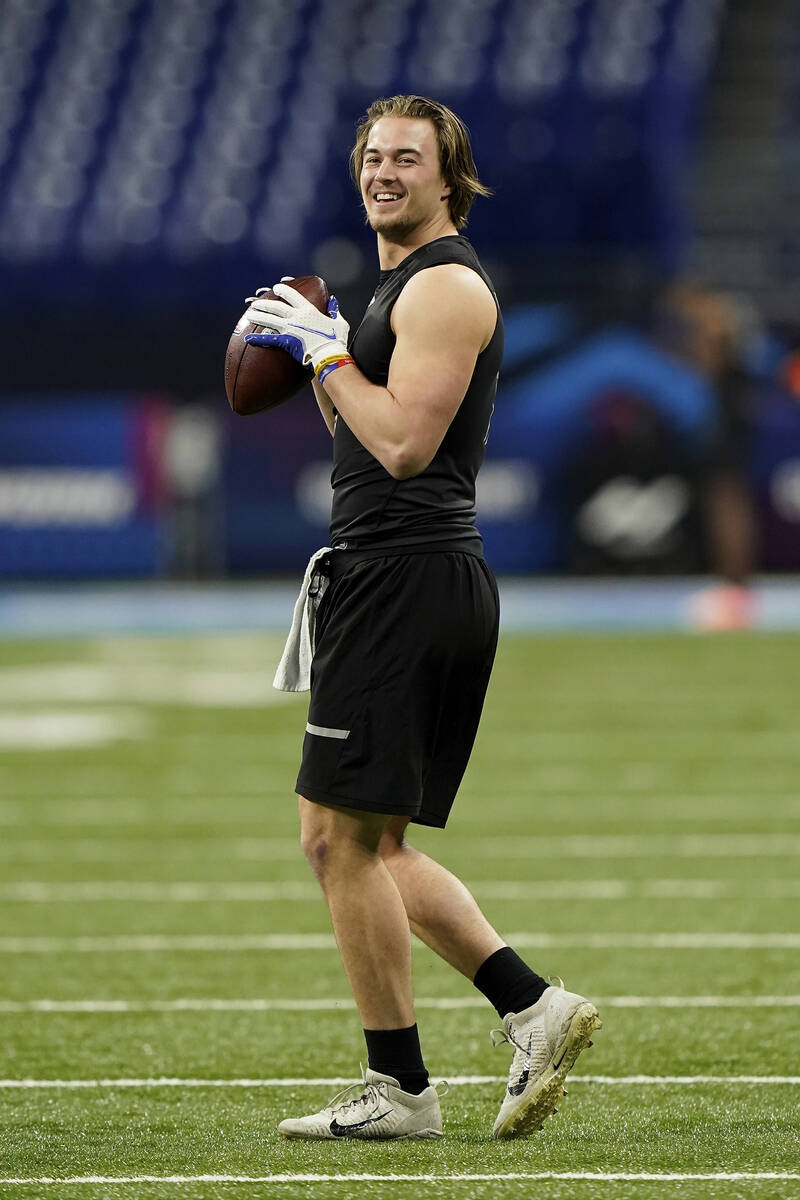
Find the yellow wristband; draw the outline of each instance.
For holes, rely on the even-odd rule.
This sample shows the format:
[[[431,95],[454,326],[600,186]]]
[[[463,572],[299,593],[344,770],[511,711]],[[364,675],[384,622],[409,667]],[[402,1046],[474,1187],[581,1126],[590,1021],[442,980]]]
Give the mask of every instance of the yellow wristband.
[[[323,382],[327,375],[339,367],[346,365],[353,364],[355,360],[349,355],[335,355],[323,360],[317,364],[315,371],[316,377],[319,382]]]

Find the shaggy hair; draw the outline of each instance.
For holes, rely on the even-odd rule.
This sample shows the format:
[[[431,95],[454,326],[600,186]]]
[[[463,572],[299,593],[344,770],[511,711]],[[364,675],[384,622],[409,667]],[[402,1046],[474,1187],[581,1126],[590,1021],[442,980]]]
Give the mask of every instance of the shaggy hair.
[[[472,152],[468,129],[458,116],[443,104],[425,97],[413,95],[397,95],[390,98],[380,98],[373,102],[357,126],[356,141],[350,156],[350,169],[353,180],[358,190],[365,150],[372,127],[382,117],[396,117],[431,120],[435,128],[439,147],[440,166],[444,183],[453,189],[447,199],[451,219],[458,230],[462,229],[466,224],[469,211],[476,196],[488,196],[492,191],[479,180]]]

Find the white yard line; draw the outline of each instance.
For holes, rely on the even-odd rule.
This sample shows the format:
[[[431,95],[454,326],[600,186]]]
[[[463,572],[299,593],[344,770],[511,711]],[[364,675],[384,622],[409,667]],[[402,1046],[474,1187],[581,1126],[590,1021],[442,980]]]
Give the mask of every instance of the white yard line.
[[[113,828],[136,825],[166,827],[179,825],[189,829],[215,823],[220,832],[245,825],[252,826],[254,834],[264,836],[268,800],[275,795],[289,801],[291,790],[265,784],[259,791],[249,795],[245,810],[242,793],[190,799],[169,793],[157,803],[121,796],[115,790],[103,798],[69,797],[54,799],[46,795],[0,799],[0,826],[9,828],[34,826],[53,831],[53,836],[60,836],[60,831],[71,826],[96,826]],[[692,808],[677,807],[675,794],[654,793],[645,788],[640,794],[599,796],[593,793],[591,811],[576,801],[573,793],[563,794],[559,789],[536,786],[537,801],[541,803],[543,795],[568,803],[574,817],[589,815],[593,826],[621,825],[633,817],[638,825],[680,826],[686,823],[725,827],[734,824],[751,824],[756,827],[770,821],[787,827],[800,823],[797,794],[783,796],[784,808],[767,808],[760,797],[696,797]],[[530,828],[524,815],[530,802],[530,792],[519,791],[514,802],[505,790],[502,805],[493,801],[493,816],[507,826],[519,826],[520,834],[527,835]],[[471,810],[458,814],[457,823],[473,826],[487,821],[485,811]],[[548,824],[567,824],[549,817]],[[681,792],[680,801],[692,801]],[[703,801],[711,802],[711,807],[703,807]]]
[[[664,859],[719,858],[800,858],[800,834],[790,833],[727,833],[606,835],[602,834],[522,836],[508,835],[476,839],[473,835],[454,828],[449,840],[450,853],[456,855],[461,847],[472,854],[478,846],[484,860],[591,859],[651,858]],[[188,837],[158,835],[131,839],[126,836],[112,837],[20,839],[6,838],[0,845],[0,858],[14,862],[67,861],[150,861],[155,856],[184,859],[212,855],[217,860],[264,861],[302,858],[297,837],[221,837],[212,829],[206,836]]]
[[[493,815],[525,829],[525,813],[532,796],[563,800],[574,813],[590,814],[593,822],[605,824],[623,821],[631,815],[646,823],[720,823],[780,821],[800,822],[796,806],[800,791],[762,793],[751,790],[710,792],[665,791],[658,786],[662,779],[658,770],[647,771],[639,779],[620,779],[612,789],[589,788],[595,769],[572,767],[564,774],[560,768],[537,771],[535,784],[504,786],[502,797],[493,797]],[[44,789],[19,788],[11,780],[0,799],[0,825],[26,825],[34,818],[49,824],[106,824],[138,820],[195,824],[214,817],[225,821],[238,805],[247,805],[246,819],[263,820],[266,816],[265,799],[271,795],[291,799],[291,790],[261,778],[250,786],[239,778],[225,781],[222,790],[199,793],[172,782],[160,796],[158,802],[121,786],[120,776],[92,773],[89,787],[76,786],[74,777]],[[456,825],[485,822],[485,813],[473,808],[457,812]],[[486,793],[468,781],[464,785],[464,797],[478,801]],[[550,815],[547,820],[558,824],[558,817]],[[583,800],[575,791],[588,792]]]
[[[187,997],[165,1000],[86,999],[78,1000],[57,1000],[44,998],[25,1001],[0,1000],[0,1013],[11,1014],[107,1014],[173,1012],[321,1012],[352,1011],[355,1007],[352,998],[284,999],[262,998],[204,998]],[[743,996],[708,995],[704,996],[604,996],[592,997],[601,1008],[709,1009],[784,1008],[800,1008],[800,995],[755,995]],[[415,1000],[415,1008],[426,1010],[482,1009],[489,1012],[487,1001],[481,996],[419,998]]]
[[[259,1089],[283,1087],[341,1087],[354,1082],[352,1076],[348,1077],[233,1079],[203,1079],[178,1077],[52,1080],[38,1079],[0,1079],[0,1090],[38,1090],[144,1089],[165,1088]],[[572,1085],[582,1083],[607,1086],[683,1086],[712,1085],[755,1085],[760,1086],[783,1085],[800,1086],[800,1076],[754,1075],[720,1076],[716,1075],[672,1076],[633,1075],[629,1076],[570,1075]],[[507,1083],[507,1075],[465,1075],[448,1077],[449,1086],[474,1086]]]
[[[756,933],[734,932],[663,932],[643,933],[635,932],[576,934],[541,934],[522,931],[508,933],[509,942],[526,947],[552,948],[565,947],[592,949],[739,949],[800,949],[800,932],[770,932]]]
[[[148,715],[138,710],[79,711],[73,708],[60,710],[52,709],[27,712],[18,708],[10,709],[0,708],[0,752],[27,749],[42,751],[55,751],[77,747],[91,748],[122,740],[146,738],[152,730]]]
[[[164,832],[148,837],[129,838],[124,830],[119,837],[92,837],[74,838],[58,836],[41,839],[3,839],[0,843],[0,859],[14,863],[43,862],[143,862],[150,863],[154,860],[179,861],[194,861],[212,858],[216,861],[223,859],[268,861],[281,860],[303,860],[297,837],[253,838],[219,837],[213,832],[201,837],[186,837]]]
[[[221,662],[192,665],[185,663],[159,663],[136,660],[133,656],[124,662],[88,662],[80,661],[0,669],[0,703],[18,705],[22,703],[99,703],[114,704],[121,701],[146,705],[185,705],[193,707],[260,707],[290,703],[293,697],[272,688],[273,661],[266,661],[263,669],[234,668]]]
[[[0,902],[29,903],[81,903],[132,902],[136,903],[283,902],[321,902],[321,894],[317,883],[296,880],[276,882],[252,881],[210,882],[202,881],[152,882],[118,880],[69,882],[25,881],[0,883]],[[701,879],[593,880],[563,878],[556,880],[517,881],[513,880],[492,880],[469,882],[470,890],[483,899],[505,901],[617,900],[630,898],[711,900],[724,899],[779,899],[800,897],[800,879]]]
[[[298,881],[265,882],[259,881],[227,882],[177,882],[155,883],[132,881],[91,881],[56,883],[44,881],[31,881],[0,883],[0,901],[30,903],[98,903],[117,902],[152,903],[273,902],[322,901],[322,894],[318,884],[312,880],[308,882]]]
[[[337,948],[333,935],[325,933],[298,933],[290,934],[171,935],[167,934],[61,937],[0,937],[0,953],[14,954],[129,953],[193,952],[198,953],[224,953],[286,951],[333,950]],[[664,932],[642,933],[635,932],[572,934],[550,934],[521,931],[507,934],[509,942],[525,948],[561,948],[646,950],[650,949],[719,950],[763,949],[800,950],[800,933]]]
[[[0,883],[0,902],[41,903],[102,903],[113,902],[154,903],[275,902],[322,901],[322,894],[316,882],[286,881],[271,883],[256,880],[240,882],[178,882],[156,883],[132,881],[92,881],[57,883],[42,881],[31,881]]]
[[[599,834],[529,837],[501,836],[481,838],[479,843],[481,856],[495,858],[529,858],[534,861],[540,856],[608,858],[647,857],[670,858],[719,857],[793,857],[800,854],[800,835],[787,833],[743,834],[713,833],[655,834],[606,835]]]
[[[0,1177],[0,1184],[17,1185],[141,1184],[145,1183],[162,1184],[224,1183],[239,1184],[272,1184],[360,1182],[399,1182],[444,1184],[454,1182],[537,1181],[637,1182],[714,1181],[791,1181],[800,1179],[799,1172],[564,1172],[540,1172],[401,1174],[346,1173],[338,1174],[319,1174],[283,1173],[258,1176],[222,1174],[188,1175],[143,1175],[44,1177]]]
[[[501,880],[470,884],[471,889],[487,899],[511,901],[526,900],[557,900],[574,899],[609,900],[630,898],[707,900],[753,898],[779,899],[800,897],[800,879],[711,879],[650,878],[641,880],[571,880],[567,879],[527,881]]]

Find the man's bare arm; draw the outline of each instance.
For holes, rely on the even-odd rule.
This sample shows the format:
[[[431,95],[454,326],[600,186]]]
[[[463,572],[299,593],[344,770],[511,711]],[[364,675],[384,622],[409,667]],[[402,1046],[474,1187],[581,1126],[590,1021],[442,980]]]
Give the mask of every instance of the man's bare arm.
[[[312,384],[319,410],[332,437],[334,433],[335,423],[335,416],[333,404],[325,389],[324,385],[313,379]]]
[[[479,354],[489,343],[497,320],[496,304],[488,288],[474,271],[456,264],[446,264],[421,271],[408,282],[394,306],[392,322],[396,340],[386,388],[371,383],[355,365],[344,366],[327,376],[325,389],[336,408],[356,437],[395,479],[405,479],[421,473],[432,460],[466,392]]]

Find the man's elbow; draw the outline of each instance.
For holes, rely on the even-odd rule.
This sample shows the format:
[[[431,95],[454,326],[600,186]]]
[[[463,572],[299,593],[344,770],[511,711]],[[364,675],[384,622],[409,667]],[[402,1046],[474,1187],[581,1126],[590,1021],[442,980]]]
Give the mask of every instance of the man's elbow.
[[[387,455],[383,465],[393,479],[401,481],[411,478],[422,473],[428,466],[433,456],[423,452],[417,447],[400,446],[395,448]]]

